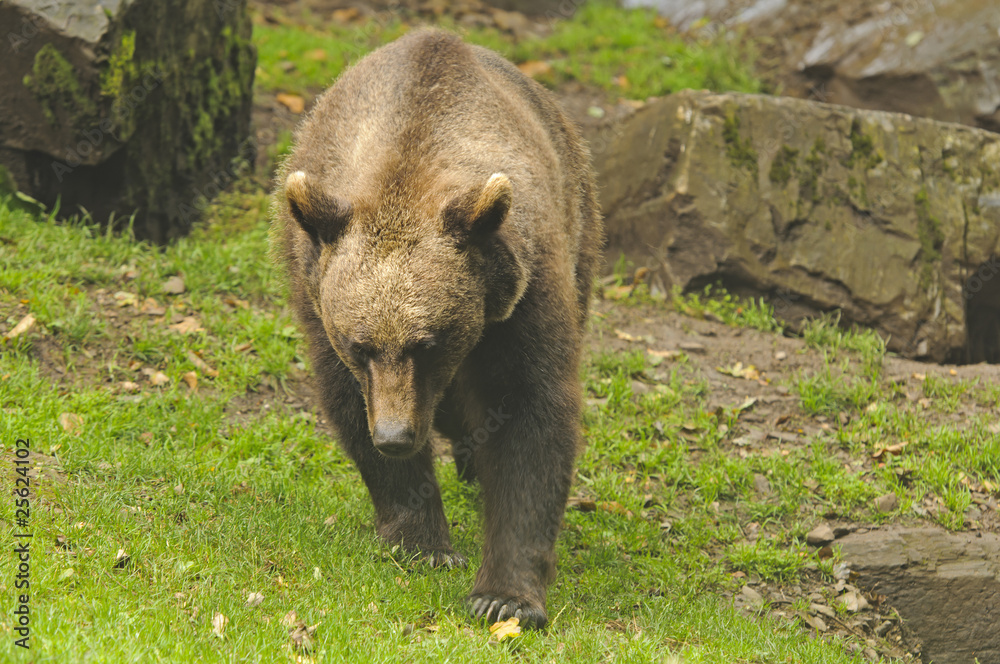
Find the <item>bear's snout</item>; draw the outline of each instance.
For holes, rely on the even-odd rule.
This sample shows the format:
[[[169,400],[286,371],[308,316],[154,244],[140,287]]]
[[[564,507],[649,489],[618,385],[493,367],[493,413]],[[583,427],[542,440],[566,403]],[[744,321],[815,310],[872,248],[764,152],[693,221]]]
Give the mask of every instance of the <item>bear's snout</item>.
[[[415,450],[415,432],[410,423],[397,419],[383,419],[376,422],[373,428],[372,437],[375,448],[385,456],[397,458],[410,456]]]

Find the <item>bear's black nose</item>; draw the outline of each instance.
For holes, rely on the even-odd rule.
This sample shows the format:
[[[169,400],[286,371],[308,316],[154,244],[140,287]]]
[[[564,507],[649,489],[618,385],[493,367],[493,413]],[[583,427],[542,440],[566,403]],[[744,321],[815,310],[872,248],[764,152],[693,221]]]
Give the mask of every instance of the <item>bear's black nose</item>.
[[[415,434],[412,427],[406,422],[394,419],[390,420],[380,420],[375,423],[373,434],[373,441],[377,450],[386,456],[393,457],[404,457],[409,455],[414,451]]]

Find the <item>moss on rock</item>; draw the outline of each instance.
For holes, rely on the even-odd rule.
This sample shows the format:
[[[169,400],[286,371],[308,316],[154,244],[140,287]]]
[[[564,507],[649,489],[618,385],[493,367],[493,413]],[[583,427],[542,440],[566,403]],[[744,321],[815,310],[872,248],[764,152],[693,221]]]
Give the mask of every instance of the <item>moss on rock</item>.
[[[97,116],[97,105],[84,91],[75,68],[52,43],[48,43],[41,47],[35,56],[31,74],[24,77],[23,84],[39,101],[46,119],[50,124],[55,125],[58,119],[57,114],[59,108],[70,115],[74,124]]]

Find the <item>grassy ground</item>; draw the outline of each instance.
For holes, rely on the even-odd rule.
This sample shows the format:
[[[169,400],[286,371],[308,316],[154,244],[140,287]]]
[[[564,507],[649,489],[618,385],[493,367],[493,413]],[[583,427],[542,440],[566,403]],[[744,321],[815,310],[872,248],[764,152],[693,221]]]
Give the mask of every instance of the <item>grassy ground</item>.
[[[515,63],[546,63],[536,78],[550,87],[573,80],[609,90],[625,98],[643,99],[685,88],[759,92],[762,86],[752,73],[754,53],[751,43],[734,34],[716,33],[699,38],[683,37],[649,10],[622,11],[609,1],[585,2],[571,19],[556,23],[550,34],[515,40],[495,28],[466,28],[444,17],[436,24],[462,34],[468,41],[494,49]],[[319,23],[308,16],[278,24],[263,23],[255,27],[255,42],[258,47],[259,64],[257,82],[260,89],[300,93],[326,88],[345,66],[379,45],[394,39],[410,28],[397,17],[388,13],[369,22],[347,25]]]
[[[266,192],[248,179],[214,203],[206,222],[189,237],[161,249],[76,224],[59,224],[0,199],[0,335],[32,315],[34,326],[0,345],[0,433],[5,478],[14,478],[15,439],[31,438],[31,513],[28,528],[16,525],[12,496],[0,508],[4,542],[27,529],[31,539],[32,651],[15,647],[11,606],[0,617],[0,661],[530,661],[861,662],[864,639],[821,636],[802,626],[808,590],[824,597],[845,624],[852,620],[831,589],[838,558],[821,556],[804,542],[805,533],[827,514],[856,524],[928,519],[955,528],[994,523],[974,508],[1000,484],[1000,434],[989,414],[1000,404],[1000,384],[937,371],[901,377],[876,334],[844,332],[825,319],[807,327],[802,339],[785,339],[769,308],[716,294],[674,296],[668,301],[609,288],[592,317],[592,351],[582,372],[588,403],[584,421],[588,446],[580,458],[572,501],[558,545],[559,576],[549,595],[550,628],[498,642],[462,610],[482,544],[477,490],[457,482],[451,460],[442,456],[437,467],[456,548],[471,557],[469,570],[432,570],[377,544],[365,487],[313,411],[301,338],[289,315],[279,274],[267,260]],[[628,31],[604,31],[609,48],[568,59],[610,9],[588,4],[581,18],[535,43],[513,45],[486,31],[476,37],[520,60],[551,60],[553,82],[576,77],[614,88],[627,59],[660,61],[656,73],[628,72],[628,93],[640,97],[681,86],[757,86],[724,45],[671,42],[649,13],[630,13]],[[354,41],[280,25],[257,29],[264,90],[305,90],[324,86],[343,59],[332,50],[353,43],[365,50],[403,30],[401,25],[356,26]],[[733,598],[747,583],[789,589],[791,611],[744,610]],[[673,352],[662,328],[733,342],[717,353]],[[0,557],[0,592],[13,597],[16,561],[9,547]],[[750,365],[750,348],[773,357],[776,347],[788,348],[784,363]],[[680,62],[703,79],[670,78],[666,58]],[[899,499],[889,513],[873,508],[873,499],[891,492]],[[294,76],[279,65],[287,59],[298,64]]]

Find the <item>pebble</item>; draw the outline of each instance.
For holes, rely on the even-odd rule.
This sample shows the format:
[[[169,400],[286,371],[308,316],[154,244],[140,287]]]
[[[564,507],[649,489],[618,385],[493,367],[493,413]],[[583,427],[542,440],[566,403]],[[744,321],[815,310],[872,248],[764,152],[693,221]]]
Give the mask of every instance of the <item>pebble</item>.
[[[893,493],[888,493],[882,496],[881,496],[875,500],[875,506],[878,512],[887,513],[894,511],[898,506],[898,497]]]
[[[806,542],[811,545],[816,546],[822,546],[834,541],[835,537],[833,530],[826,524],[820,524],[810,531],[806,536]]]

